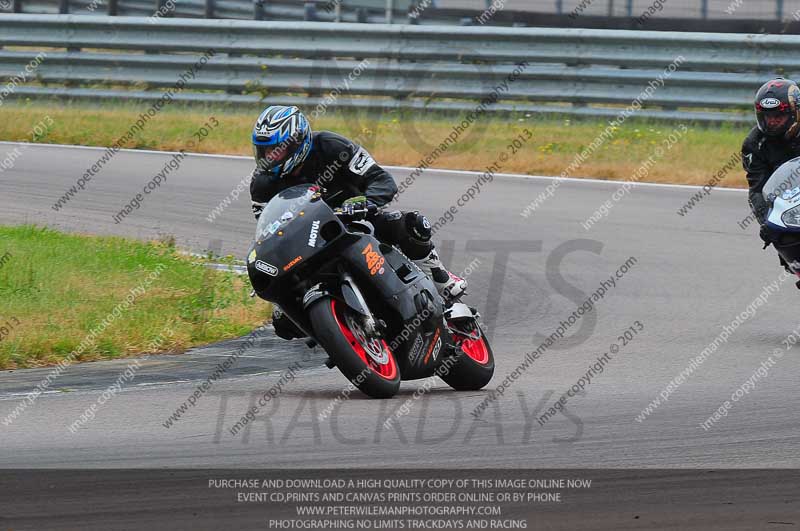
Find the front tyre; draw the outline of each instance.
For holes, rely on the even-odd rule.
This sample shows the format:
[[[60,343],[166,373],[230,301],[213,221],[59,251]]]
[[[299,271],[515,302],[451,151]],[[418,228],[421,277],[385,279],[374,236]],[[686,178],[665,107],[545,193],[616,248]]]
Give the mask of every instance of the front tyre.
[[[317,341],[326,351],[340,371],[363,393],[373,398],[390,398],[399,391],[401,376],[395,357],[383,339],[369,336],[362,327],[360,315],[351,309],[344,303],[335,299],[326,297],[315,302],[309,309],[309,316]]]
[[[476,323],[469,334],[463,334],[456,331],[455,327],[451,327],[455,346],[455,363],[449,366],[449,370],[443,367],[439,372],[440,377],[452,388],[459,391],[472,391],[481,389],[488,384],[494,374],[494,359],[493,352],[480,326]]]

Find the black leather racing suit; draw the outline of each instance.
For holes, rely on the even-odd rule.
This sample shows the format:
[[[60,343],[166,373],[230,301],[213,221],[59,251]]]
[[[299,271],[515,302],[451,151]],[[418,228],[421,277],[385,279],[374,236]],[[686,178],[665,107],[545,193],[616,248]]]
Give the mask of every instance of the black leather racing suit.
[[[322,131],[313,134],[312,147],[304,163],[290,175],[279,179],[257,168],[253,175],[250,188],[254,214],[258,218],[266,203],[281,190],[299,184],[317,184],[324,188],[323,198],[333,209],[349,198],[366,195],[367,200],[379,207],[387,205],[397,193],[398,189],[392,176],[374,161],[364,148],[342,136],[331,132]],[[420,260],[428,256],[433,249],[431,226],[424,216],[414,211],[408,212],[380,210],[369,218],[375,228],[375,236],[383,242],[398,246],[411,260]],[[286,339],[299,336],[299,331],[277,312],[272,321],[277,334]]]
[[[333,208],[340,206],[346,199],[363,195],[378,207],[386,206],[397,193],[398,189],[393,177],[387,171],[377,164],[363,147],[336,133],[323,131],[312,134],[312,147],[304,163],[290,175],[279,179],[257,169],[254,173],[250,189],[256,219],[267,202],[281,190],[299,184],[318,184],[324,188],[323,200]],[[433,248],[431,227],[425,218],[417,212],[386,211],[382,210],[369,218],[375,227],[377,238],[389,244],[396,245],[412,260],[419,260],[426,257]]]
[[[787,141],[782,136],[776,137],[767,136],[754,126],[742,144],[742,162],[749,185],[749,204],[759,224],[763,224],[768,211],[768,207],[762,195],[762,188],[772,174],[781,164],[800,155],[800,143]]]
[[[778,167],[787,161],[800,155],[800,143],[796,140],[790,142],[782,136],[773,137],[765,135],[758,127],[754,127],[745,139],[742,146],[742,162],[746,175],[749,187],[749,195],[748,199],[751,209],[759,224],[763,226],[768,212],[768,206],[762,195],[763,186]],[[779,260],[781,265],[788,270],[788,265],[779,253]]]

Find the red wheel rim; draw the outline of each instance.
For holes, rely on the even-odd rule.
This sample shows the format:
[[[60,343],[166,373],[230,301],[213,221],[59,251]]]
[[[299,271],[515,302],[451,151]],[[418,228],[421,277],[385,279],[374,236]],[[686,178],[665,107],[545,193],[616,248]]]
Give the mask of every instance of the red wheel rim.
[[[462,351],[473,360],[482,365],[488,364],[489,358],[489,352],[483,337],[477,340],[468,339],[464,338],[460,345]]]
[[[331,307],[332,313],[340,330],[348,342],[361,359],[371,370],[384,379],[392,381],[396,378],[398,371],[396,363],[393,355],[384,339],[377,340],[387,356],[385,363],[380,363],[371,356],[347,324],[345,320],[345,316],[341,314],[337,308],[336,301],[331,298]]]

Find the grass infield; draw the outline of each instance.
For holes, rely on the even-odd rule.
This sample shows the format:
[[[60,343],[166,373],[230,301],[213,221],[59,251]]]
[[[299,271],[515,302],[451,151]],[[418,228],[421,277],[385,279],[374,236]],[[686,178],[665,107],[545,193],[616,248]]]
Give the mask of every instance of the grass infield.
[[[0,319],[0,370],[49,365],[61,360],[82,361],[116,358],[140,353],[179,352],[190,347],[248,334],[270,315],[268,303],[249,297],[249,286],[245,277],[204,267],[196,258],[177,252],[169,242],[142,242],[115,237],[100,237],[66,234],[34,226],[0,227]]]
[[[632,117],[607,137],[570,176],[629,181],[636,174],[639,181],[702,185],[711,181],[739,149],[749,128],[731,125],[711,127],[687,123],[689,131],[661,157],[655,151],[679,125],[642,120]],[[529,115],[497,116],[488,114],[480,118],[432,163],[431,167],[481,171],[494,162],[506,146],[528,129],[534,136],[520,152],[509,158],[500,171],[507,173],[558,175],[603,132],[609,120],[579,120]],[[314,130],[331,130],[360,141],[381,164],[415,167],[452,133],[462,116],[431,113],[388,112],[381,115],[330,111],[311,121]],[[109,146],[134,123],[146,105],[120,104],[96,104],[31,101],[27,102],[8,102],[0,108],[0,139],[30,141],[32,125],[49,115],[54,123],[42,142],[96,146]],[[124,148],[176,151],[184,148],[195,132],[213,116],[221,123],[194,150],[208,153],[251,155],[250,135],[255,118],[262,109],[260,105],[233,107],[207,107],[172,104],[148,121],[144,129]],[[726,174],[717,186],[746,187],[744,171],[739,168]],[[651,158],[647,172],[637,171]]]

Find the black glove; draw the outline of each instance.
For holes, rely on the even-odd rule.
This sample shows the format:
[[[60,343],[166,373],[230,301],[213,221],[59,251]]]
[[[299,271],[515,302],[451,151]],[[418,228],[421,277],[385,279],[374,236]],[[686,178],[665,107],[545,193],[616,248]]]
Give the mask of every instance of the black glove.
[[[760,225],[760,231],[759,233],[760,237],[764,243],[763,249],[766,249],[769,245],[773,243],[779,239],[779,234],[771,228],[765,223]]]

